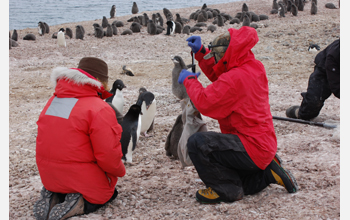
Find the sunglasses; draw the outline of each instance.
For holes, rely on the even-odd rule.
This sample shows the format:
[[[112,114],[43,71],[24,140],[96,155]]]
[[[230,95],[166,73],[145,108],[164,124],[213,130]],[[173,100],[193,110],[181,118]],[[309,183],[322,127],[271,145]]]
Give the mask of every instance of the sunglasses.
[[[212,43],[211,41],[208,45],[208,49],[211,50],[213,49],[211,48],[218,47],[226,47],[226,48],[229,46],[221,45],[212,45]]]

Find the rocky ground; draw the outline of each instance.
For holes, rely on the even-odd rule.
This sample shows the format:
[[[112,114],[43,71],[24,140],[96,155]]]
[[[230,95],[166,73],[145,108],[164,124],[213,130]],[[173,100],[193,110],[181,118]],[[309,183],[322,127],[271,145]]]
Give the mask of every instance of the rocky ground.
[[[278,141],[278,152],[287,167],[295,175],[301,190],[294,194],[288,194],[284,188],[277,185],[271,185],[258,194],[244,197],[244,199],[233,203],[224,203],[213,205],[201,205],[195,199],[195,194],[198,189],[206,187],[199,178],[194,167],[181,168],[180,162],[166,156],[164,146],[166,138],[177,116],[181,111],[180,103],[171,92],[171,73],[173,68],[172,57],[176,55],[181,56],[187,65],[191,63],[190,49],[186,43],[188,35],[182,34],[167,36],[163,34],[150,36],[144,26],[141,32],[132,35],[120,36],[121,31],[131,26],[127,21],[131,16],[108,19],[110,23],[115,20],[123,21],[125,26],[118,29],[119,35],[108,38],[98,39],[94,37],[92,24],[100,20],[64,24],[50,27],[50,35],[39,36],[36,29],[19,30],[19,46],[9,49],[9,219],[33,219],[33,205],[38,198],[42,185],[35,161],[35,145],[37,130],[36,122],[41,111],[54,90],[50,82],[50,73],[57,66],[76,67],[81,57],[94,56],[104,60],[109,64],[110,86],[116,78],[123,80],[127,87],[123,92],[126,101],[124,111],[136,101],[139,87],[143,86],[155,94],[157,101],[157,112],[152,137],[141,137],[135,151],[132,165],[126,165],[126,175],[118,181],[117,188],[119,192],[117,199],[94,213],[75,217],[71,219],[340,219],[340,100],[332,96],[326,100],[325,105],[316,121],[338,125],[337,129],[328,129],[314,126],[274,120],[275,129]],[[256,58],[264,63],[269,81],[271,114],[285,117],[285,110],[292,105],[300,104],[301,98],[300,93],[306,90],[308,78],[314,67],[313,60],[317,53],[308,51],[309,42],[317,43],[322,49],[340,37],[340,9],[325,9],[326,2],[333,2],[338,8],[338,0],[318,0],[318,15],[310,15],[311,3],[307,1],[304,11],[300,11],[296,17],[288,13],[283,19],[271,14],[272,0],[251,0],[246,2],[250,11],[270,16],[268,20],[257,22],[258,27],[259,42],[253,49]],[[69,27],[74,31],[77,24],[83,25],[86,32],[84,40],[67,39],[67,48],[60,48],[51,35],[61,27]],[[200,35],[205,46],[215,37],[229,28],[240,28],[241,24],[230,25],[227,21],[224,27],[220,27],[213,33],[203,30],[192,35]],[[232,16],[241,11],[243,1],[217,5],[208,5]],[[186,18],[201,7],[171,10],[173,14],[177,13]],[[204,116],[209,130],[219,131],[218,122]],[[122,64],[134,70],[135,76],[120,75]],[[21,39],[28,33],[34,33],[37,41],[25,41]],[[199,79],[205,87],[210,83],[203,73]],[[191,20],[190,27],[196,22]],[[214,20],[208,20],[208,26]],[[150,17],[152,12],[146,12]]]

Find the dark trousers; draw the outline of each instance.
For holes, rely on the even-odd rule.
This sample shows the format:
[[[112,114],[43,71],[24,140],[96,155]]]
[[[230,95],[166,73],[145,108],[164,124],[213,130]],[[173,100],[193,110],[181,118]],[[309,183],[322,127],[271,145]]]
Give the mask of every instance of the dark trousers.
[[[107,203],[112,201],[117,197],[118,193],[119,192],[115,189],[114,193],[110,199],[109,201],[108,201],[104,204],[93,204],[84,199],[84,214],[88,214],[95,211],[100,208],[107,204]],[[61,203],[65,201],[65,196],[68,194],[55,193],[57,194],[59,199],[59,203]]]
[[[84,199],[84,214],[88,214],[95,211],[100,208],[107,204],[108,203],[112,201],[117,197],[118,193],[119,192],[115,189],[114,193],[110,199],[104,204],[93,204]]]
[[[236,201],[242,199],[244,195],[254,194],[262,190],[275,181],[271,175],[270,169],[262,170],[256,166],[247,153],[238,136],[230,134],[224,134],[212,132],[198,132],[190,137],[187,144],[189,155],[196,169],[199,176],[206,186],[211,188],[224,200],[230,202]]]
[[[330,89],[325,71],[315,65],[314,71],[309,78],[307,92],[301,93],[303,99],[301,105],[299,109],[298,118],[306,120],[309,120],[318,116],[323,106],[325,101],[332,93]]]

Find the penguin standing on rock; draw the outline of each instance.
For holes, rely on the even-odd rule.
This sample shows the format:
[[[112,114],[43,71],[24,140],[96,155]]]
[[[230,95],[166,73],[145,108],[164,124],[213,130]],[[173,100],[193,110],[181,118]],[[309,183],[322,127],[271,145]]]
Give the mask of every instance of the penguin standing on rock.
[[[146,137],[150,136],[146,133],[154,129],[153,128],[154,120],[156,112],[156,101],[155,97],[153,93],[148,91],[144,88],[140,88],[138,100],[137,100],[136,104],[140,106],[141,108],[142,115],[141,116],[141,133]]]
[[[64,28],[61,28],[58,33],[57,36],[57,40],[58,46],[62,47],[66,47],[65,35],[64,31],[65,32]]]
[[[121,123],[122,129],[122,133],[120,143],[121,141],[123,157],[122,158],[125,162],[132,163],[132,154],[136,147],[136,145],[139,139],[141,124],[141,107],[135,104],[130,107],[128,111],[123,118],[122,125]]]
[[[123,82],[122,80],[118,79],[113,83],[112,89],[109,92],[113,94],[112,96],[106,99],[106,102],[109,102],[113,104],[113,106],[115,106],[119,112],[123,114],[124,102],[124,98],[122,90],[126,87]]]

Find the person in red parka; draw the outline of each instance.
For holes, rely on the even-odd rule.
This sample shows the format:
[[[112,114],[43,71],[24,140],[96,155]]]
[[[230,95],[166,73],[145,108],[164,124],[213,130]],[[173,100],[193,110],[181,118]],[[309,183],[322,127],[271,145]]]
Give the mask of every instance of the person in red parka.
[[[202,45],[200,36],[191,36],[187,40],[201,69],[212,83],[205,88],[197,79],[199,73],[193,73],[183,69],[177,82],[184,85],[189,96],[195,107],[204,115],[219,121],[221,133],[213,132],[199,132],[192,135],[188,140],[187,146],[189,155],[200,177],[207,188],[196,191],[196,199],[202,203],[232,202],[242,199],[244,195],[249,195],[259,192],[272,183],[276,183],[285,187],[289,193],[297,192],[298,188],[297,182],[291,173],[281,165],[281,160],[276,153],[277,149],[277,142],[270,110],[268,82],[264,66],[260,61],[256,60],[251,50],[259,40],[255,28],[244,26],[239,29],[230,28],[227,32],[218,36],[209,44],[207,49]]]
[[[36,161],[43,186],[40,199],[35,203],[33,211],[36,219],[64,219],[74,215],[87,214],[96,210],[116,198],[118,193],[116,189],[117,179],[125,175],[125,168],[121,159],[122,153],[120,140],[123,128],[118,123],[114,110],[104,100],[112,95],[107,91],[108,79],[108,66],[103,60],[92,57],[85,57],[80,60],[78,68],[57,67],[52,72],[51,79],[55,86],[55,92],[49,100],[41,113],[37,122],[38,130],[36,145]]]

